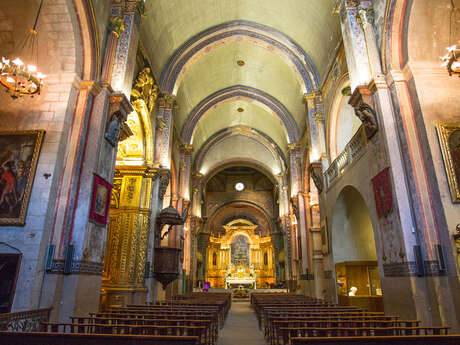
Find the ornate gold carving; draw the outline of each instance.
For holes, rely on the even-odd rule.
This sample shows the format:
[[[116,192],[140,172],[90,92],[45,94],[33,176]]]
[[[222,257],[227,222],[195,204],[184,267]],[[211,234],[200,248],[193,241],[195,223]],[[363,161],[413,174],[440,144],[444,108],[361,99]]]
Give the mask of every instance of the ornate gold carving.
[[[114,209],[118,209],[120,206],[120,199],[121,191],[122,179],[120,178],[114,178],[112,190],[111,201],[110,207]]]
[[[150,206],[151,180],[158,172],[157,168],[135,167],[117,167],[115,182],[119,187],[114,189],[118,196],[112,197],[119,200],[117,208],[111,208],[108,232],[108,236],[103,275],[103,287],[106,291],[117,290],[143,291],[146,258],[147,242],[150,220],[150,209],[144,207]]]
[[[150,112],[153,110],[156,100],[158,96],[158,87],[155,83],[154,79],[152,75],[149,67],[145,67],[145,68],[141,70],[133,84],[133,87],[131,93],[131,101],[135,107],[138,100],[142,100],[145,104]],[[138,104],[137,107],[142,106]]]
[[[110,31],[114,33],[117,38],[122,34],[125,29],[125,27],[123,19],[121,16],[113,16],[115,17],[110,17],[108,27]]]

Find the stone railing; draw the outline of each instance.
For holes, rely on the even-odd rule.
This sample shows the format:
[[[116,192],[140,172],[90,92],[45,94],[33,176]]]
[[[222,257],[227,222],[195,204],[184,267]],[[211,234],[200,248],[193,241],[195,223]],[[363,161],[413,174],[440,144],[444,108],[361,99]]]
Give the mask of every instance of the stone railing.
[[[49,321],[50,314],[51,308],[43,308],[45,309],[30,310],[12,313],[0,314],[0,331],[12,331],[23,332],[40,331],[41,322]]]
[[[324,174],[326,183],[327,190],[334,182],[338,178],[345,172],[346,168],[356,161],[360,159],[365,152],[365,148],[367,144],[367,140],[364,128],[365,127],[361,126],[346,146],[345,148],[331,164]]]

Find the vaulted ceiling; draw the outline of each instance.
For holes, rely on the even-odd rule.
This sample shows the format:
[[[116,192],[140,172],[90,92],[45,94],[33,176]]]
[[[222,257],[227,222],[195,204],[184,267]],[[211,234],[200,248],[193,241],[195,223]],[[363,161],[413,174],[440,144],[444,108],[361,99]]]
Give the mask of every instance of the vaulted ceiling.
[[[333,12],[335,0],[241,0],[227,1],[205,0],[146,1],[147,13],[141,28],[141,38],[151,60],[153,72],[159,82],[161,91],[176,95],[178,107],[174,115],[174,126],[184,142],[193,145],[195,154],[204,148],[209,157],[200,157],[208,169],[220,161],[253,159],[258,160],[273,171],[279,171],[279,159],[286,155],[287,145],[299,140],[306,128],[306,115],[303,94],[318,89],[333,59],[341,37],[339,19]],[[255,136],[235,135],[235,131],[228,131],[229,139],[213,140],[230,127],[251,129],[260,134],[260,141]],[[210,143],[214,143],[216,147],[208,147]],[[277,158],[275,152],[282,152]]]

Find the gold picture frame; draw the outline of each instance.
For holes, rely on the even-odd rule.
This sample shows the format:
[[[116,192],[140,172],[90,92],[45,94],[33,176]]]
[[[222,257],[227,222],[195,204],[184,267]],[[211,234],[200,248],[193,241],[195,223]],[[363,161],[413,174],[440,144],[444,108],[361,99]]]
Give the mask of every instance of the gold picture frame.
[[[444,163],[448,181],[453,203],[460,203],[460,123],[439,123],[437,126],[437,131],[440,143]]]
[[[44,130],[28,130],[24,131],[0,132],[0,225],[17,226],[21,226],[25,225],[26,217],[31,193],[41,146],[45,132]]]

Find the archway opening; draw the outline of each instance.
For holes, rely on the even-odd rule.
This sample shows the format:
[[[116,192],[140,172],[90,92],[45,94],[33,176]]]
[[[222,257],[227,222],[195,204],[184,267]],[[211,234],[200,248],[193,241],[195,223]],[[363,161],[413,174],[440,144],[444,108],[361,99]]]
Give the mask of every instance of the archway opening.
[[[222,288],[233,289],[242,286],[252,289],[267,288],[273,287],[285,277],[280,277],[279,255],[283,248],[281,232],[278,228],[276,220],[279,213],[276,198],[276,187],[271,178],[260,171],[248,166],[229,166],[224,169],[219,169],[206,182],[203,194],[202,213],[206,221],[199,235],[200,261],[197,257],[197,281],[206,281],[210,283],[212,288]]]
[[[335,267],[338,301],[340,305],[354,305],[372,311],[383,311],[383,298],[377,262],[377,255],[374,237],[374,233],[368,209],[362,196],[355,188],[347,186],[340,193],[333,210],[332,226],[331,235],[333,256]]]

